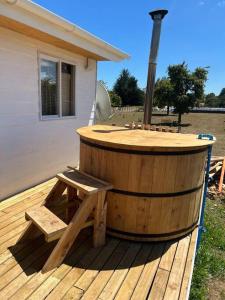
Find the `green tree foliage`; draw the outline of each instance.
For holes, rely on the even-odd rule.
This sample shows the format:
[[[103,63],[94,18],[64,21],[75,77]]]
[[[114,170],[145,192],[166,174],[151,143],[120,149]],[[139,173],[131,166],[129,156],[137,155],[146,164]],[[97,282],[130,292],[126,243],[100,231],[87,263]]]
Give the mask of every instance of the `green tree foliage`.
[[[200,107],[200,103],[203,103],[204,101],[204,92],[205,84],[207,80],[208,71],[204,68],[199,67],[195,69],[195,70],[192,74],[193,84],[193,88],[195,95],[196,106]]]
[[[124,106],[128,105],[132,106],[133,105],[143,105],[144,99],[144,92],[139,88],[137,83],[137,79],[133,76],[130,73],[127,69],[123,69],[115,83],[113,88],[113,92],[120,96],[122,101],[122,105]]]
[[[109,91],[110,98],[111,102],[111,106],[116,107],[118,107],[122,105],[122,102],[121,97],[114,92],[113,91]]]
[[[169,79],[165,77],[162,78],[157,80],[155,85],[154,96],[154,105],[156,105],[160,108],[167,106],[167,115],[169,115],[169,109],[173,102],[173,88]]]
[[[193,92],[193,79],[189,70],[188,69],[187,64],[184,63],[176,65],[172,65],[168,67],[168,73],[169,79],[173,88],[173,102],[175,110],[174,110],[178,115],[178,123],[180,126],[181,122],[181,118],[182,114],[190,112],[189,111],[189,109],[193,107],[195,103],[195,98]]]
[[[217,96],[213,93],[210,93],[206,95],[205,98],[205,107],[219,107],[219,100]]]
[[[205,96],[205,107],[215,107],[224,108],[225,106],[225,88],[223,88],[218,96],[217,97],[214,93],[210,93]]]
[[[187,65],[184,61],[182,64],[172,65],[168,67],[168,78],[163,78],[156,83],[155,96],[156,102],[159,98],[161,104],[170,105],[174,105],[174,112],[178,114],[178,123],[180,129],[181,122],[181,118],[184,113],[188,113],[196,104],[202,102],[204,99],[204,89],[207,78],[208,73],[206,69],[202,68],[196,68],[193,73],[189,70]]]
[[[224,108],[225,106],[225,88],[223,88],[220,93],[218,97],[219,107]]]

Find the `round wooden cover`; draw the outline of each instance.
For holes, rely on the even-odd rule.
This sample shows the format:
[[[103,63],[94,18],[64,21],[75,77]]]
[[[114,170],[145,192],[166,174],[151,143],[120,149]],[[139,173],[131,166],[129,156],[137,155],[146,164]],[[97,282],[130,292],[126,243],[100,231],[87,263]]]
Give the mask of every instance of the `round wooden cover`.
[[[216,141],[203,140],[205,139],[200,140],[197,135],[193,134],[170,133],[136,129],[132,129],[121,127],[112,126],[104,125],[96,125],[79,128],[76,132],[85,140],[95,144],[113,148],[138,150],[149,151],[176,151],[189,150],[201,148],[205,148],[209,145],[213,144]]]

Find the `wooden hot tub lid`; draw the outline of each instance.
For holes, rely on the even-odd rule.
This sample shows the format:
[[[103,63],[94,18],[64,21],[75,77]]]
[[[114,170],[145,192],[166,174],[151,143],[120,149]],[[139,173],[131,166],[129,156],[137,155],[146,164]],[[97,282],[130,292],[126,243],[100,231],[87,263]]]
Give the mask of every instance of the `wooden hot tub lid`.
[[[85,141],[97,146],[98,145],[105,147],[123,149],[131,150],[148,151],[175,151],[192,150],[196,149],[205,148],[209,145],[213,144],[215,141],[203,140],[197,139],[197,135],[191,134],[169,133],[135,129],[137,130],[121,127],[112,126],[104,125],[95,125],[79,128],[77,131],[83,141]]]

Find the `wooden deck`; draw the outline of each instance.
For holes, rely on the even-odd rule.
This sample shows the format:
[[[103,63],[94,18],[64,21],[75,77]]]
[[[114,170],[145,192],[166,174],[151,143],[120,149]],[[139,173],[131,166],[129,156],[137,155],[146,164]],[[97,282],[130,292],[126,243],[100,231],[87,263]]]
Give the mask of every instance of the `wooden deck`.
[[[124,300],[129,299],[151,299],[155,300],[166,299],[174,300],[179,299],[187,299],[193,266],[197,234],[197,230],[186,237],[173,242],[153,243],[138,243],[121,240],[108,236],[106,246],[102,248],[92,249],[90,230],[85,229],[79,237],[72,250],[64,262],[59,268],[44,274],[40,271],[55,242],[49,244],[40,238],[31,243],[15,244],[26,225],[25,216],[25,210],[31,207],[40,205],[56,180],[53,179],[8,199],[0,204],[0,299],[87,299],[99,299],[103,300],[116,299]]]

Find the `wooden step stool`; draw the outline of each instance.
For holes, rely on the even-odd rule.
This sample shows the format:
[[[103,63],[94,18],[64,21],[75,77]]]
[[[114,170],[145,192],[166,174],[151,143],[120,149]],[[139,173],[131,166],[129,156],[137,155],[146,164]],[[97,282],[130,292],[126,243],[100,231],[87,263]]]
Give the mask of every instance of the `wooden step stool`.
[[[19,240],[30,239],[34,238],[43,233],[47,242],[50,242],[59,238],[59,240],[46,262],[42,270],[43,273],[48,271],[60,265],[64,259],[81,230],[86,227],[91,225],[94,227],[93,234],[93,241],[94,247],[98,247],[104,245],[105,241],[106,223],[106,216],[107,204],[105,200],[107,190],[112,189],[112,185],[77,170],[74,169],[57,175],[58,181],[45,199],[44,206],[29,209],[25,213],[26,219],[30,221],[28,226]],[[62,195],[67,187],[67,194],[68,204],[75,202],[77,209],[69,216],[70,211],[69,207],[67,216],[70,220],[68,225],[65,223],[51,211],[51,207],[58,198]],[[91,216],[92,218],[88,222],[86,220]]]

